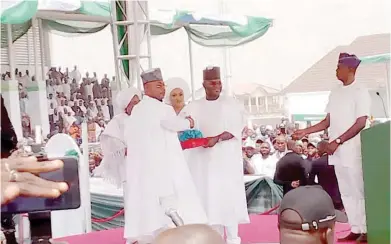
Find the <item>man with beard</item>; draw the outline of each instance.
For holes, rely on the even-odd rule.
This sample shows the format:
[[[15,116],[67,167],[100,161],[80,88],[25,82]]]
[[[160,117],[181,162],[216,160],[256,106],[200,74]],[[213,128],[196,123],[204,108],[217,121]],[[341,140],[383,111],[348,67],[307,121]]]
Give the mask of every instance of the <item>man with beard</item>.
[[[196,124],[195,128],[200,130],[204,136],[209,140],[202,150],[198,150],[188,158],[189,165],[194,181],[207,213],[210,225],[223,236],[226,230],[227,244],[237,244],[241,243],[241,239],[238,235],[238,224],[249,222],[245,192],[243,173],[241,143],[243,129],[246,124],[245,111],[243,107],[233,98],[221,95],[222,89],[222,84],[219,67],[208,67],[203,72],[203,85],[206,94],[205,98],[193,102],[185,107],[186,113],[195,118]]]
[[[251,159],[250,164],[252,168],[253,174],[264,175],[269,176],[267,177],[273,178],[276,168],[277,159],[274,157],[270,155],[270,153],[271,147],[269,143],[265,142],[260,144],[260,152],[259,154],[255,154]]]

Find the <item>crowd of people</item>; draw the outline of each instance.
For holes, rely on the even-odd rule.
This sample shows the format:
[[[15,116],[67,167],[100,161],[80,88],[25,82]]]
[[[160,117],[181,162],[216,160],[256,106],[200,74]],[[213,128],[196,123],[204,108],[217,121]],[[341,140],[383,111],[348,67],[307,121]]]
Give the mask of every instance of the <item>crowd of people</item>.
[[[294,124],[290,123],[286,120],[282,119],[281,124],[275,127],[270,125],[264,126],[258,126],[256,125],[252,128],[245,127],[242,134],[242,138],[243,144],[242,148],[243,152],[244,174],[264,175],[273,178],[277,162],[285,155],[288,150],[287,143],[294,131]],[[328,137],[327,133],[312,135],[310,138],[306,137],[300,140],[295,141],[295,151],[299,153],[306,160],[312,161],[320,157],[317,146],[323,140],[327,141]]]
[[[87,120],[89,127],[89,142],[96,142],[97,137],[114,115],[114,110],[112,100],[112,94],[111,85],[115,80],[115,76],[110,80],[106,74],[99,80],[95,71],[91,77],[87,71],[83,78],[75,65],[72,71],[67,68],[63,72],[61,68],[52,67],[48,72],[45,78],[47,98],[48,118],[50,125],[50,132],[49,137],[57,133],[68,133],[77,140],[80,140],[80,125],[83,120]],[[15,69],[15,76],[19,84],[20,111],[21,111],[23,134],[24,138],[30,138],[34,136],[31,126],[30,113],[34,111],[33,104],[30,103],[28,89],[37,85],[35,81],[35,77],[30,75],[27,69],[24,74],[17,69]],[[2,80],[10,80],[10,73],[8,72],[2,74]]]
[[[238,231],[238,224],[249,222],[243,183],[243,167],[239,163],[244,157],[244,169],[251,174],[263,174],[273,178],[274,182],[283,187],[284,197],[279,208],[280,243],[333,243],[335,222],[348,220],[351,227],[350,234],[338,240],[345,241],[367,242],[366,218],[359,134],[366,126],[370,111],[370,98],[368,92],[358,87],[355,82],[355,72],[361,61],[354,55],[340,53],[336,76],[342,83],[341,87],[331,92],[326,118],[317,124],[304,129],[294,129],[284,121],[276,130],[269,126],[243,130],[244,112],[240,105],[231,97],[221,96],[222,86],[219,67],[208,67],[203,72],[206,98],[185,104],[186,87],[170,80],[164,81],[159,68],[142,73],[145,94],[142,98],[140,92],[126,92],[126,103],[122,104],[121,113],[112,119],[106,128],[118,126],[117,130],[103,130],[106,136],[101,138],[101,146],[107,149],[100,167],[110,177],[118,178],[124,189],[125,222],[124,237],[128,243],[166,243],[183,229],[162,231],[170,226],[169,217],[175,225],[194,224],[206,224],[204,231],[215,230],[215,241],[225,239],[228,244],[242,243]],[[180,142],[182,133],[196,130],[202,134],[202,143],[192,150],[182,150]],[[21,190],[23,185],[16,184],[20,172],[10,160],[3,160],[2,170],[9,178],[6,183],[10,182]],[[88,88],[79,97],[92,101]],[[330,128],[330,132],[312,138],[307,136],[326,131]],[[337,205],[333,193],[339,194],[341,206]],[[347,212],[344,219],[336,209],[343,209]],[[58,71],[52,70],[51,76],[59,75]],[[323,188],[310,186],[316,182]],[[3,201],[11,199],[20,193],[16,193]],[[58,193],[65,191],[56,185]],[[304,201],[305,196],[312,196]]]

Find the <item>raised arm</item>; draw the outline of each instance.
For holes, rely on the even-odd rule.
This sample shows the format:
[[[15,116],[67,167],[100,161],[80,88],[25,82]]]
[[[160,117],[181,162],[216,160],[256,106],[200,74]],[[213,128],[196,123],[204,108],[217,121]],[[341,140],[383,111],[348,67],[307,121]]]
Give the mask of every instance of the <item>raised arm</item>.
[[[177,115],[172,107],[168,107],[170,108],[167,108],[167,114],[166,118],[162,119],[160,124],[164,129],[169,130],[173,132],[179,132],[194,128],[194,121],[190,116],[186,117],[184,117]]]
[[[190,117],[183,118],[179,116],[175,116],[161,121],[161,126],[166,129],[175,132],[179,132],[194,128],[194,120]]]

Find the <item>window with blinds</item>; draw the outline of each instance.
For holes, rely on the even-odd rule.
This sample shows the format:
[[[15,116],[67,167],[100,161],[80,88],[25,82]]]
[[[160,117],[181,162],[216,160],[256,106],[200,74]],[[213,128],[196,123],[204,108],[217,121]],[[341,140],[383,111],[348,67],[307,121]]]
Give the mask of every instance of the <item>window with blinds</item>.
[[[41,55],[39,37],[39,33],[38,26],[34,27],[31,27],[26,34],[21,37],[13,43],[13,48],[15,68],[18,68],[18,65],[35,65],[34,49],[38,50],[37,51],[38,61],[39,66],[41,63]],[[1,65],[8,65],[9,60],[8,57],[8,48],[1,48]],[[32,28],[36,28],[36,41],[34,44],[33,37],[33,33]],[[46,43],[48,43],[48,35],[44,35]],[[45,59],[45,67],[48,63],[47,59]],[[44,51],[49,50],[48,48]]]

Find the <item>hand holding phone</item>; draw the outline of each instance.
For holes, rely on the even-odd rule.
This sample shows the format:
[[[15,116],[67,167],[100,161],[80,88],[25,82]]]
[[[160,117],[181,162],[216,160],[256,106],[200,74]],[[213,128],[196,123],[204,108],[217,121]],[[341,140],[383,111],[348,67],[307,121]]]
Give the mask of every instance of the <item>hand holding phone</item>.
[[[2,213],[24,213],[49,210],[73,209],[80,207],[80,197],[78,168],[78,159],[71,157],[67,157],[55,159],[48,159],[44,157],[37,159],[37,157],[18,157],[20,158],[2,159],[1,163],[2,185]]]
[[[58,160],[42,162],[38,162],[37,157],[13,157],[11,158],[1,160],[1,169],[2,193],[1,204],[3,204],[13,200],[19,196],[48,197],[57,198],[59,195],[69,189],[66,183],[47,181],[34,174],[57,170],[63,168],[63,162]]]

